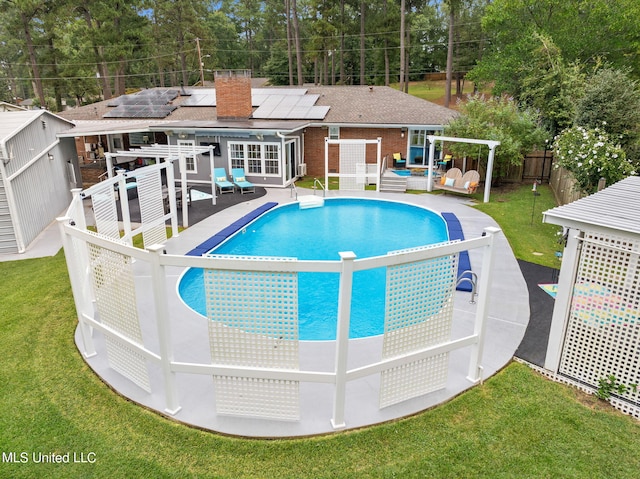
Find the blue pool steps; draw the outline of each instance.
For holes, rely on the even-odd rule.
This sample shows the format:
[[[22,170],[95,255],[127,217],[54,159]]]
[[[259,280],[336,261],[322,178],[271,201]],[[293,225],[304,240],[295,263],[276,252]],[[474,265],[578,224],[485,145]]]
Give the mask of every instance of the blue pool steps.
[[[201,256],[207,253],[224,241],[230,236],[243,228],[252,221],[277,205],[279,203],[273,202],[267,202],[239,219],[230,225],[224,228],[189,252],[185,255],[192,256]]]
[[[454,213],[444,212],[440,214],[446,220],[450,240],[458,240],[462,241],[465,240],[461,225]],[[471,271],[470,261],[468,251],[464,250],[459,253],[458,264],[458,271],[457,275],[459,281],[465,271]],[[456,289],[460,291],[471,292],[473,287],[469,281],[464,281],[458,285]],[[470,274],[467,273],[463,276],[472,279]]]

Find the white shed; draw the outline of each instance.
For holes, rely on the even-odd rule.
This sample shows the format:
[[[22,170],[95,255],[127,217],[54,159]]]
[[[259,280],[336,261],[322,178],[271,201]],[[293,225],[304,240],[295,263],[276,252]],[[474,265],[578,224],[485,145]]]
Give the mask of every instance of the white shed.
[[[0,253],[23,253],[28,246],[68,205],[71,199],[70,189],[77,185],[77,159],[73,139],[58,139],[57,134],[72,127],[72,123],[44,110],[0,112]]]
[[[600,380],[614,376],[615,382],[629,389],[612,397],[613,404],[636,417],[640,417],[640,394],[631,385],[640,385],[640,216],[637,211],[640,206],[640,177],[629,177],[599,192],[566,205],[554,208],[543,213],[545,222],[563,226],[566,234],[566,245],[564,251],[545,362],[546,369],[566,380],[593,390],[598,390]]]

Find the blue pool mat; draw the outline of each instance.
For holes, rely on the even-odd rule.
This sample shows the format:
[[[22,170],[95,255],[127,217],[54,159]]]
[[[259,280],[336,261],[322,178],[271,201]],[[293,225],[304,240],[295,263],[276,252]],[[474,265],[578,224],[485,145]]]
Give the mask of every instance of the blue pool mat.
[[[187,253],[188,256],[201,256],[210,251],[224,241],[230,236],[247,225],[252,221],[277,205],[279,203],[273,202],[267,202],[239,219],[230,225],[226,227]]]
[[[441,214],[447,224],[450,240],[458,240],[462,241],[465,240],[461,225],[457,217],[453,213],[445,212]],[[462,278],[462,273],[466,271],[471,271],[470,261],[468,251],[464,250],[459,253],[458,264],[458,279]],[[472,288],[471,283],[466,281],[458,285],[456,289],[460,291],[471,292]],[[471,279],[471,275],[467,272],[464,276]]]

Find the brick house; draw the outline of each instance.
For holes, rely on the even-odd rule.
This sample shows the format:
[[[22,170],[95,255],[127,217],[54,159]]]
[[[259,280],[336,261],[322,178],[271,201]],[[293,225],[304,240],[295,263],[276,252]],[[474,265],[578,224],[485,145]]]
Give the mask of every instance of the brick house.
[[[262,186],[286,187],[299,176],[309,175],[321,177],[325,174],[325,138],[372,140],[380,137],[382,157],[398,153],[407,160],[407,166],[424,167],[428,154],[427,134],[440,134],[447,123],[458,114],[454,111],[384,86],[338,86],[260,87],[247,71],[226,71],[215,74],[215,88],[198,87],[144,90],[140,92],[66,111],[60,115],[76,125],[59,136],[74,137],[79,160],[86,170],[105,167],[102,161],[106,152],[114,152],[154,144],[166,144],[188,149],[193,146],[214,145],[214,167],[227,169],[243,167],[249,181]],[[210,160],[206,155],[199,155],[187,164],[188,181],[192,183],[207,183],[211,181]],[[328,167],[331,172],[339,172],[337,145],[328,145]],[[154,159],[123,157],[124,168],[134,168]],[[367,145],[366,163],[376,163],[375,145]]]

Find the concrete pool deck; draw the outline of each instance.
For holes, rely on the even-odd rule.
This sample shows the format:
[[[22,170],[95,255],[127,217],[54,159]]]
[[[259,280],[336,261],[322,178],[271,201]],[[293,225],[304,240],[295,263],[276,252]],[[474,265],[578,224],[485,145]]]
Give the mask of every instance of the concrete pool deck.
[[[331,422],[333,402],[333,384],[300,383],[300,421],[280,421],[224,416],[215,414],[213,379],[208,375],[177,374],[181,410],[170,418],[181,422],[231,435],[261,437],[281,437],[302,436],[334,432]],[[529,320],[529,294],[519,266],[504,235],[498,234],[495,240],[494,272],[490,294],[486,341],[482,363],[485,379],[494,374],[511,360],[523,337]],[[447,388],[380,410],[377,401],[379,374],[348,383],[345,416],[347,429],[384,422],[416,413],[444,402],[474,385],[467,380],[469,347],[450,354]],[[177,296],[176,285],[182,270],[175,268],[169,271],[169,304],[175,361],[209,363],[209,352],[207,320],[185,306]],[[393,193],[329,191],[326,197],[353,196],[394,200],[423,206],[439,212],[452,212],[457,216],[467,239],[480,236],[486,226],[498,226],[490,217],[470,207],[468,198],[446,195],[416,195]],[[266,202],[273,201],[282,204],[295,201],[288,189],[269,189],[266,195],[255,199],[245,194],[246,201],[230,207],[192,226],[166,243],[166,251],[171,254],[184,254],[218,231]],[[150,364],[149,371],[153,394],[149,394],[109,367],[101,333],[94,335],[98,355],[84,359],[104,380],[120,393],[139,404],[165,414],[161,374],[159,368]],[[332,369],[335,359],[334,342],[302,342],[300,346],[300,369],[326,372]],[[452,340],[472,333],[476,305],[469,303],[470,293],[456,291]],[[349,369],[380,359],[382,336],[350,341]],[[134,265],[139,306],[143,311],[153,309],[146,293],[151,288],[146,264],[137,261]],[[481,273],[481,260],[477,251],[469,251],[473,272]],[[141,318],[143,337],[150,336],[155,326],[152,321]],[[313,194],[309,191],[298,190],[298,195]],[[157,350],[156,344],[148,344],[149,349]],[[82,344],[77,330],[76,343]]]

